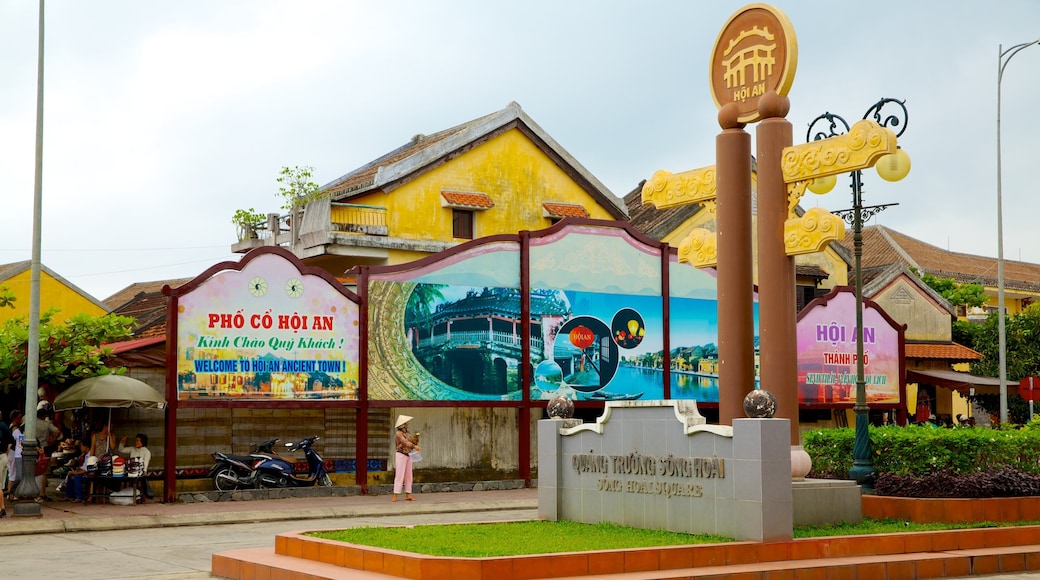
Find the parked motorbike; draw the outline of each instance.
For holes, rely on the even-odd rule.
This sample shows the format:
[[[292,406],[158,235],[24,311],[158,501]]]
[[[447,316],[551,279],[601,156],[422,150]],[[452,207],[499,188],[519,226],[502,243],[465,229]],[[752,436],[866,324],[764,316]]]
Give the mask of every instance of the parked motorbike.
[[[293,459],[274,456],[255,465],[254,472],[255,480],[260,488],[273,488],[319,486],[331,486],[332,482],[325,468],[323,458],[313,449],[313,445],[320,437],[315,436],[302,439],[296,443],[286,443],[287,450],[293,452],[303,450],[308,466],[308,473],[295,473]]]
[[[215,490],[222,491],[232,491],[238,489],[256,487],[254,467],[266,460],[278,456],[273,450],[274,445],[280,440],[276,438],[264,442],[255,446],[254,451],[247,455],[238,455],[221,452],[215,452],[211,454],[215,462],[209,473]]]

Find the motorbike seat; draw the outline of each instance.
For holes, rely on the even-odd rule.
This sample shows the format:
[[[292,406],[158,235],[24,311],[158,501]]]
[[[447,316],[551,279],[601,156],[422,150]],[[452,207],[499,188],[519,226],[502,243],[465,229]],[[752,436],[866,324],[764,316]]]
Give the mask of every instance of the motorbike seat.
[[[257,460],[257,457],[250,455],[224,454],[227,458],[232,460],[241,462],[247,464],[251,464]]]

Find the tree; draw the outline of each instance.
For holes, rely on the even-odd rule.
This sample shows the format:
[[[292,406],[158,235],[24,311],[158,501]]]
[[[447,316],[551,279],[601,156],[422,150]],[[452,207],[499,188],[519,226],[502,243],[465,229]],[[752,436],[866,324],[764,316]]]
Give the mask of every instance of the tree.
[[[302,167],[298,166],[292,167],[284,166],[276,180],[280,184],[279,193],[283,200],[282,210],[293,211],[321,197],[320,187],[311,180],[314,168],[309,166]]]
[[[926,273],[919,272],[916,268],[912,268],[913,272],[919,275],[923,282],[942,296],[954,306],[981,307],[988,301],[982,285],[969,283],[961,284],[950,278],[939,278]]]
[[[16,298],[13,292],[9,290],[6,286],[0,286],[0,308],[7,307],[14,308],[14,302]]]
[[[110,368],[105,363],[112,358],[112,351],[102,345],[131,337],[133,318],[110,314],[98,317],[85,314],[77,314],[59,323],[55,321],[57,309],[50,309],[40,317],[39,384],[58,385],[92,376],[125,372],[123,368]],[[9,319],[0,329],[0,390],[7,394],[13,389],[25,388],[26,378],[29,330],[27,317]]]
[[[1040,306],[1034,308],[1032,305],[1020,313],[1006,318],[1005,330],[1006,358],[1006,376],[1008,382],[1013,388],[1023,377],[1040,373]],[[993,377],[999,376],[999,330],[997,313],[992,313],[983,324],[979,326],[972,348],[984,355],[984,359],[971,363],[972,374]],[[1020,423],[1028,420],[1028,411],[1024,402],[1014,392],[1011,388],[1008,395],[1009,415],[1012,421]],[[985,396],[981,395],[970,399],[977,402],[989,412],[999,411],[999,400],[995,395]]]

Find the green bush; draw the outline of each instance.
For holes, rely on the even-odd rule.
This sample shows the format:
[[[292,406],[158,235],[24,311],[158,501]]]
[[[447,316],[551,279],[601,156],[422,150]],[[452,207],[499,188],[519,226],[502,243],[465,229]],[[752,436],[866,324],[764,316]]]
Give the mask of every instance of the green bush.
[[[1040,425],[1030,425],[1020,430],[999,430],[980,428],[939,429],[928,427],[869,427],[873,466],[879,475],[887,474],[921,476],[939,471],[954,475],[961,475],[1010,469],[1026,473],[1040,474]],[[814,463],[812,477],[846,479],[852,464],[852,450],[856,431],[852,428],[816,430],[806,433],[804,447]]]

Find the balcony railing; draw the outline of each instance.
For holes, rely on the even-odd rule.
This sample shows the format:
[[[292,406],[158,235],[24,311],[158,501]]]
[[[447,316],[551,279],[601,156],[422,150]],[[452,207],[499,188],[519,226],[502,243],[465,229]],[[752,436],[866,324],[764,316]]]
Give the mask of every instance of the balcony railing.
[[[330,210],[331,231],[340,232],[387,236],[386,207],[371,206],[332,202]]]

